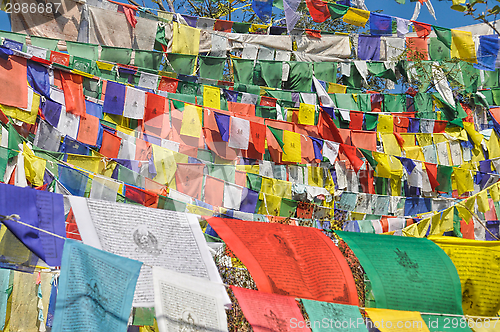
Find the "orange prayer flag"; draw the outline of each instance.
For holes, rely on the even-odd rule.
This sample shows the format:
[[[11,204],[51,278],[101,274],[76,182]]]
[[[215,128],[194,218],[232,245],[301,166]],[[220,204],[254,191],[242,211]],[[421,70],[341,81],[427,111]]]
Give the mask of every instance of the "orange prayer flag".
[[[329,238],[316,228],[217,218],[211,217],[206,220],[231,250],[249,270],[259,290],[263,292],[321,301],[359,305],[355,282],[348,264],[340,251]],[[321,269],[311,269],[311,266],[321,266]],[[321,255],[313,254],[321,251]]]
[[[96,117],[89,114],[84,118],[80,117],[79,131],[78,131],[77,140],[83,143],[88,145],[95,146],[97,142],[100,125],[99,118]]]
[[[27,60],[19,57],[9,57],[8,60],[0,59],[0,104],[26,109],[28,105],[28,95],[27,72]]]
[[[255,116],[255,105],[251,104],[246,104],[228,101],[228,111],[234,113],[235,115],[254,116]]]
[[[167,99],[162,96],[154,94],[148,92],[146,95],[146,102],[144,116],[144,121],[147,125],[152,127],[161,128],[163,123],[163,118],[162,116],[165,112],[166,105]]]
[[[365,131],[359,131],[353,130],[351,133],[351,137],[352,145],[361,148],[372,151],[376,151],[377,137],[377,132]]]
[[[54,63],[57,63],[68,67],[70,62],[70,55],[68,54],[63,53],[54,51],[51,51],[50,57],[50,61]]]
[[[141,161],[146,161],[150,159],[152,152],[152,148],[150,143],[138,138],[136,140],[136,150],[135,159]]]
[[[418,59],[423,60],[429,60],[428,53],[428,47],[427,43],[428,39],[427,37],[422,38],[420,37],[406,37],[406,46],[408,50],[407,57],[407,61],[413,61]]]
[[[176,180],[176,186],[178,191],[187,195],[193,198],[200,200],[201,198],[201,192],[203,180],[203,174],[204,164],[190,164],[178,163],[176,172],[175,176]]]
[[[205,202],[215,207],[221,207],[223,202],[224,181],[214,177],[206,176],[205,187],[204,185],[205,191]]]

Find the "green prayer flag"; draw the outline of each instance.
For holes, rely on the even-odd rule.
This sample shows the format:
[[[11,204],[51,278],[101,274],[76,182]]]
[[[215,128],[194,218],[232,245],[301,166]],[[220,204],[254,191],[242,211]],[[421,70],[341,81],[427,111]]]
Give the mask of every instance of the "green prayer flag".
[[[479,84],[479,70],[475,68],[473,64],[467,62],[461,61],[460,64],[460,71],[462,75],[465,89],[467,93],[475,93]]]
[[[261,75],[263,79],[268,87],[277,88],[281,88],[282,78],[282,61],[264,60],[259,60],[261,67]]]
[[[283,217],[294,217],[295,213],[298,203],[297,201],[285,198],[281,198],[280,216]]]
[[[53,51],[57,50],[58,40],[56,39],[45,38],[45,37],[30,36],[32,45],[35,46],[47,49],[51,51]]]
[[[484,74],[484,79],[485,79],[482,85],[484,89],[485,88],[494,88],[499,86],[498,70],[490,71],[486,71],[485,69]]]
[[[346,14],[349,9],[349,7],[344,5],[332,3],[327,3],[331,19],[334,20],[340,18],[341,18]]]
[[[289,64],[290,68],[288,80],[285,84],[287,90],[294,90],[298,92],[311,92],[312,82],[312,76],[313,72],[312,67],[312,63],[308,62],[286,62]]]
[[[407,311],[442,313],[463,314],[461,283],[454,264],[445,252],[430,240],[423,238],[392,236],[375,234],[334,231],[337,235],[344,240],[359,260],[370,281],[377,308],[382,308]]]
[[[452,40],[452,36],[451,29],[435,26],[433,25],[432,27],[434,30],[438,39],[449,49],[451,49]]]
[[[429,49],[429,55],[431,60],[438,61],[448,59],[452,58],[451,57],[450,49],[439,39],[436,37],[432,37],[430,38]]]
[[[365,158],[366,158],[368,162],[374,170],[377,167],[378,163],[373,157],[372,154],[372,152],[368,150],[362,148],[358,148],[362,153]]]
[[[362,77],[355,66],[354,63],[351,63],[350,73],[350,77],[342,76],[342,80],[343,84],[351,88],[361,88],[362,82]]]
[[[180,94],[196,96],[198,93],[202,85],[198,83],[191,82],[179,80],[177,90]]]
[[[280,146],[280,148],[283,148],[284,144],[283,139],[283,130],[275,128],[268,126],[267,126],[277,141]]]
[[[133,185],[137,187],[144,188],[145,186],[145,178],[141,175],[140,174],[133,171],[128,168],[121,165],[117,165],[118,168],[119,166],[118,173],[118,180],[128,184]]]
[[[389,79],[395,82],[397,81],[394,71],[392,69],[388,69],[386,68],[384,63],[382,62],[367,62],[368,71],[377,77]]]
[[[259,192],[261,190],[262,178],[261,176],[256,174],[250,173],[246,173],[247,177],[246,187],[251,190]]]
[[[184,111],[184,107],[185,103],[183,101],[179,101],[174,99],[171,99],[172,103],[174,108],[179,111],[182,112]],[[169,97],[170,99],[170,95],[169,93]]]
[[[12,157],[16,156],[20,150],[19,146],[23,144],[23,139],[18,133],[11,123],[7,123],[8,131],[8,145],[9,153],[8,155],[9,159]]]
[[[357,96],[358,102],[358,109],[364,112],[370,112],[371,110],[371,94],[365,93],[367,94],[358,94]]]
[[[76,56],[87,59],[94,60],[94,61],[98,59],[98,45],[92,44],[87,44],[76,42],[66,41],[67,48],[70,55]]]
[[[309,317],[309,320],[313,331],[330,332],[368,332],[363,319],[357,306],[334,303],[324,302],[302,299],[303,305]],[[319,322],[322,324],[321,328],[316,328],[318,324],[314,322]],[[328,317],[327,324],[323,324]],[[358,324],[358,322],[362,322],[362,324]]]
[[[160,69],[161,61],[162,63],[163,53],[161,52],[151,51],[139,50],[135,50],[134,66],[138,66],[136,67],[151,69],[156,71]]]
[[[359,109],[358,104],[354,99],[352,94],[350,93],[344,93],[346,94],[340,93],[336,93],[335,95],[334,93],[335,99],[335,104],[338,108],[347,110],[351,110],[358,111]]]
[[[199,56],[200,77],[210,79],[219,80],[223,80],[223,73],[226,62],[226,58],[213,57],[209,56]]]
[[[491,91],[493,100],[493,104],[498,106],[499,104],[500,106],[500,88],[495,88],[491,89]]]
[[[101,54],[100,59],[104,61],[107,61],[122,64],[129,65],[131,61],[132,49],[120,48],[119,47],[101,46]]]
[[[90,97],[98,99],[100,99],[101,95],[101,91],[102,87],[97,79],[93,79],[85,77],[83,79],[83,83],[84,95]]]
[[[0,148],[0,178],[4,179],[4,176],[9,158],[9,151],[7,148],[1,147]]]
[[[214,164],[216,165],[207,165],[208,169],[209,175],[210,176],[217,178],[226,182],[235,183],[235,173],[236,169],[234,165],[220,165]]]
[[[138,326],[153,326],[154,324],[155,316],[155,312],[153,307],[136,307],[133,311],[133,325]]]
[[[432,104],[432,96],[431,94],[423,93],[417,93],[414,97],[413,102],[414,100],[414,108],[416,113],[416,117],[421,118],[429,118],[427,114],[434,114]]]
[[[93,75],[95,71],[94,69],[95,67],[95,62],[89,59],[73,56],[72,59],[72,65],[73,69],[88,73]]]
[[[317,79],[322,81],[335,83],[336,81],[337,67],[337,63],[333,62],[315,62],[313,63],[314,75]]]
[[[0,37],[6,38],[21,43],[26,44],[26,36],[27,35],[18,33],[7,31],[1,31],[0,29]],[[58,40],[56,40],[55,39],[56,45]]]
[[[157,29],[155,37],[154,49],[158,51],[163,51],[163,49],[162,45],[166,46],[164,47],[168,46],[168,41],[166,38],[165,29],[165,25],[161,24],[157,24]]]
[[[167,64],[170,63],[170,65],[176,73],[184,75],[192,75],[196,61],[197,56],[193,55],[181,54],[169,53],[167,56]]]
[[[237,59],[233,58],[232,60],[234,72],[234,83],[253,84],[253,76],[254,60],[246,59]]]
[[[256,106],[256,116],[259,117],[267,119],[276,119],[277,117],[277,111],[275,107],[265,106]]]
[[[276,90],[267,90],[266,93],[270,95],[272,97],[282,101],[288,101],[292,102],[292,95],[290,91]]]
[[[378,115],[376,114],[366,113],[365,116],[365,122],[366,130],[371,131],[376,130],[378,123]]]
[[[451,178],[453,171],[453,167],[442,165],[438,165],[437,170],[437,180],[439,184],[435,189],[442,192],[446,192],[448,193],[452,191],[452,183]]]
[[[406,112],[406,95],[404,94],[384,94],[384,101],[383,103],[384,111],[393,113],[398,112]]]
[[[275,7],[281,10],[284,10],[283,0],[273,0],[273,7]]]
[[[234,21],[232,28],[235,33],[248,33],[250,28],[252,24],[251,23],[235,22]]]
[[[158,208],[173,211],[181,212],[185,212],[187,204],[183,202],[170,198],[160,195],[159,194]]]

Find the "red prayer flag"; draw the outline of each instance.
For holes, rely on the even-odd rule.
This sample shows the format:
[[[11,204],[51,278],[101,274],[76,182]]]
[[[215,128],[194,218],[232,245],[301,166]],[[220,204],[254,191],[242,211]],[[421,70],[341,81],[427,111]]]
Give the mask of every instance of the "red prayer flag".
[[[311,16],[314,22],[321,23],[323,22],[330,17],[330,13],[328,7],[326,3],[320,0],[306,0],[306,3]]]
[[[293,331],[311,331],[307,325],[295,300],[293,297],[266,293],[265,292],[231,286],[231,288],[245,317],[252,327],[253,331],[258,332],[283,331],[290,330],[285,326],[290,326],[291,322],[295,322],[297,326]]]
[[[235,172],[235,184],[239,186],[246,187],[247,179],[246,172],[237,170]]]
[[[306,227],[217,218],[211,217],[206,220],[231,250],[249,270],[259,290],[263,292],[328,302],[335,302],[344,304],[359,305],[355,282],[348,264],[340,251],[329,238],[318,229]]]
[[[203,179],[203,170],[205,166],[204,164],[188,164],[178,163],[176,172],[175,176],[176,180],[176,186],[178,191],[199,200],[201,199],[201,194]]]
[[[157,208],[158,200],[158,195],[154,193],[148,192],[146,190],[125,184],[125,194],[126,198],[147,207]]]
[[[412,22],[418,37],[426,37],[431,33],[432,27],[430,24],[423,23],[414,21],[410,21]]]
[[[320,30],[306,29],[305,28],[305,32],[308,33],[306,34],[314,38],[322,39],[321,38],[321,34]]]
[[[437,164],[425,163],[426,171],[427,174],[429,179],[432,190],[434,191],[434,190],[438,185],[439,187],[439,183],[437,180]]]
[[[341,144],[340,147],[341,150],[346,156],[353,167],[355,172],[358,173],[364,162],[356,155],[357,151],[356,147],[344,144]]]
[[[261,96],[260,106],[268,106],[275,107],[276,105],[277,99],[275,98],[270,97],[266,96]]]
[[[162,116],[165,112],[165,105],[167,100],[165,97],[151,93],[147,92],[146,95],[146,101],[144,117],[144,121],[147,125],[152,127],[161,128],[163,123],[163,118]]]
[[[135,159],[141,161],[146,161],[150,159],[152,152],[152,148],[150,143],[138,138],[136,140],[136,150]]]
[[[98,135],[100,126],[99,118],[96,117],[89,114],[87,114],[85,118],[81,117],[80,118],[77,140],[85,144],[93,146],[97,144]]]
[[[103,155],[109,158],[117,158],[121,143],[121,138],[120,138],[113,134],[105,130],[103,130],[103,135],[101,148],[100,148],[99,152]]]
[[[218,19],[214,24],[214,28],[212,29],[215,31],[231,32],[233,24],[233,21],[221,20]]]
[[[26,109],[28,105],[28,86],[26,76],[27,78],[27,61],[25,58],[17,57],[11,57],[7,60],[0,59],[0,104]]]
[[[57,52],[55,51],[51,51],[50,57],[50,61],[54,63],[57,63],[68,67],[70,62],[70,55],[68,54]]]
[[[124,13],[129,24],[134,28],[136,27],[137,22],[137,18],[135,17],[136,13],[135,10],[132,9],[126,6],[124,6],[123,9]]]
[[[429,60],[428,53],[427,37],[422,38],[420,37],[406,37],[406,46],[408,50],[407,57],[407,61],[422,60]]]
[[[433,132],[436,133],[444,133],[445,131],[445,129],[448,123],[448,121],[442,120],[435,120],[434,124],[434,128]]]
[[[342,138],[338,129],[333,121],[328,114],[323,110],[320,111],[318,122],[318,131],[320,135],[324,140],[328,140],[334,142],[342,143],[344,142]]]
[[[351,120],[349,124],[349,129],[354,130],[362,130],[363,124],[364,115],[363,112],[357,111],[350,111],[350,118]]]
[[[70,210],[67,216],[66,221],[66,237],[72,239],[82,241],[76,222],[72,208],[70,208]]]
[[[86,114],[85,97],[83,91],[83,77],[79,75],[71,74],[66,72],[60,71],[62,87],[64,92],[66,112],[85,118]]]
[[[170,92],[168,93],[176,93],[179,80],[175,78],[165,77],[161,77],[160,84],[159,82],[158,90]]]
[[[464,239],[470,239],[474,240],[475,239],[474,228],[474,222],[473,220],[471,221],[467,224],[465,220],[461,218],[460,223],[460,230]]]

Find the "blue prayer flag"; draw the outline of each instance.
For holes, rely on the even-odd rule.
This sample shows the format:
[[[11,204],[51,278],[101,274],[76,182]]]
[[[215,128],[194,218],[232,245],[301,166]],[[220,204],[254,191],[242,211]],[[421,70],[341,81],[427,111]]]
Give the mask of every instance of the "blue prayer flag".
[[[228,142],[229,136],[229,127],[230,117],[229,115],[221,114],[223,113],[214,112],[215,119],[222,139],[223,141]]]
[[[498,53],[500,48],[499,44],[499,40],[497,35],[489,35],[485,36],[479,36],[480,42],[477,57],[478,64],[474,65],[476,68],[490,71],[494,71]]]
[[[372,12],[371,11],[370,18],[370,31],[372,35],[392,35],[392,17],[390,16],[385,15]]]
[[[123,113],[125,98],[126,87],[125,85],[110,81],[108,81],[106,86],[105,97],[103,107],[103,112],[111,114],[115,114],[122,115]]]
[[[83,331],[87,332],[116,331],[126,331],[137,281],[142,264],[141,262],[120,256],[91,247],[77,241],[67,239],[64,246],[58,292],[53,325],[53,331]]]
[[[270,19],[272,14],[273,2],[272,0],[253,0],[252,4],[252,8],[256,14],[263,22],[267,23]]]

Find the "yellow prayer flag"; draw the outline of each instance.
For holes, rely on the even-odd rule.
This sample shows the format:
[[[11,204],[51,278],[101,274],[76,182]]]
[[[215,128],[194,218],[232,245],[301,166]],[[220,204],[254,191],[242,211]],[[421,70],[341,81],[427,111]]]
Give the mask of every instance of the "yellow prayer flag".
[[[259,24],[252,24],[250,28],[249,27],[249,32],[252,33],[252,32],[256,32],[261,29],[266,29],[270,26],[269,25]]]
[[[490,138],[488,142],[487,141],[487,146],[489,154],[489,159],[497,158],[500,157],[500,148],[499,139],[494,130],[493,130]]]
[[[96,64],[99,69],[104,70],[111,71],[113,69],[114,65],[113,63],[109,63],[101,61],[96,61]]]
[[[283,132],[283,141],[284,143],[283,148],[282,161],[289,162],[294,162],[301,163],[301,134],[285,130]]]
[[[323,187],[323,168],[319,167],[308,166],[308,185],[313,186],[319,187]]]
[[[455,138],[460,140],[464,140],[464,141],[468,140],[467,133],[464,129],[457,126],[458,127],[448,127],[448,125],[445,129],[445,133],[446,133]]]
[[[261,192],[265,193],[266,194],[274,194],[274,179],[266,177],[262,177],[261,182]]]
[[[430,230],[429,234],[432,235],[442,235],[443,233],[441,230],[441,214],[439,213],[434,215],[431,218]]]
[[[4,105],[0,105],[0,109],[2,110],[4,114],[11,117],[26,123],[29,124],[35,124],[37,118],[40,102],[40,95],[36,93],[30,88],[28,91],[28,104],[26,109],[22,109],[14,107]]]
[[[342,93],[342,94],[346,93],[348,87],[340,84],[332,83],[329,82],[328,89],[328,93]]]
[[[99,173],[101,159],[100,157],[86,156],[67,153],[67,162],[72,165],[81,169],[86,170],[91,173]]]
[[[349,7],[348,11],[347,12],[343,17],[343,21],[346,23],[351,24],[357,26],[364,27],[368,20],[370,15],[370,11],[362,10],[357,8]]]
[[[483,135],[476,131],[474,127],[474,124],[470,122],[465,122],[464,120],[463,124],[465,129],[473,141],[475,145],[481,145],[481,143],[483,139]]]
[[[454,5],[458,5],[466,3],[466,0],[452,0],[452,4]]]
[[[468,62],[477,63],[477,61],[475,49],[475,45],[472,37],[472,33],[468,31],[463,31],[452,29],[452,35],[451,54],[452,58],[457,58]]]
[[[496,183],[489,187],[489,191],[490,195],[494,202],[498,202],[500,199],[500,194],[498,186],[498,183]]]
[[[203,90],[203,106],[220,110],[221,109],[220,104],[220,89],[221,88],[204,85]]]
[[[474,210],[474,204],[476,200],[476,196],[473,196],[469,198],[456,204],[456,207],[460,218],[461,218],[468,224],[472,219],[472,213]]]
[[[476,203],[477,201],[478,211],[480,212],[484,212],[482,213],[489,211],[490,209],[487,190],[482,190],[475,196],[477,196]]]
[[[191,104],[186,104],[183,113],[183,117],[180,132],[181,136],[182,135],[199,138],[201,133],[202,125],[202,108]]]
[[[383,133],[393,133],[394,130],[393,125],[393,116],[389,114],[390,115],[383,114],[379,114],[378,119],[377,131]]]
[[[439,237],[433,236],[428,238],[438,245],[449,256],[456,268],[460,279],[462,292],[462,304],[464,315],[484,316],[488,316],[492,317],[497,315],[500,304],[500,288],[496,277],[500,272],[500,266],[497,259],[500,255],[500,243],[497,241],[481,241],[451,237]],[[489,322],[494,325],[494,321]],[[498,330],[498,322],[496,331]]]
[[[259,214],[268,215],[279,216],[280,212],[281,204],[281,197],[275,196],[276,195],[265,194],[261,192],[260,192],[259,196],[259,200],[261,200],[260,205],[258,212]]]
[[[298,116],[298,123],[301,124],[310,125],[314,125],[315,115],[315,105],[300,103],[300,106]]]
[[[448,142],[448,140],[444,134],[442,133],[434,133],[433,135],[432,133],[433,139],[435,144],[446,142]]]
[[[411,147],[405,147],[404,149],[406,153],[406,158],[422,161],[425,161],[425,157],[423,153],[422,148],[419,146],[413,146]]]
[[[258,176],[259,172],[259,165],[236,165],[236,170],[248,172],[247,173],[257,174]]]
[[[471,174],[469,170],[458,167],[457,166],[454,170],[455,179],[457,186],[458,194],[461,195],[466,192],[470,191],[474,191],[474,183]]]
[[[168,150],[157,145],[153,145],[153,155],[155,167],[157,173],[153,180],[161,184],[169,184],[174,177],[177,167],[177,165],[172,151]]]
[[[202,207],[190,204],[187,204],[186,208],[188,213],[190,213],[202,216],[213,216],[213,211]]]
[[[400,136],[404,139],[403,148],[416,146],[416,141],[415,134],[413,133],[400,133]]]
[[[441,217],[440,225],[440,229],[442,232],[446,232],[451,231],[454,229],[454,225],[453,221],[454,211],[455,207],[450,207],[442,212]]]
[[[377,152],[372,152],[373,157],[377,162],[378,163],[376,167],[376,173],[378,177],[389,178],[391,178],[391,168],[390,163],[388,157],[390,157],[386,154]]]
[[[45,171],[46,165],[46,160],[43,159],[36,156],[35,155],[25,142],[23,142],[24,169],[26,178],[33,186],[37,187],[43,185],[43,179]]]
[[[394,134],[392,133],[383,133],[381,134],[383,143],[384,151],[387,154],[397,156],[401,156],[401,150],[397,140]]]
[[[286,113],[287,117],[286,121],[289,122],[293,122],[293,117],[294,111],[297,111],[297,109],[288,108],[287,110],[286,108]]]
[[[391,196],[401,196],[401,189],[402,185],[401,181],[401,177],[393,174],[391,174],[391,179],[390,183],[391,191]]]
[[[433,144],[432,135],[433,134],[423,133],[418,133],[420,134],[416,134],[416,137],[418,142],[420,146],[428,146]]]
[[[198,55],[199,51],[200,35],[200,29],[192,28],[192,27],[174,22],[173,25],[172,50],[172,53],[184,54],[193,55]]]
[[[419,312],[394,310],[375,308],[366,308],[365,310],[373,324],[373,326],[382,332],[429,332],[428,328],[421,316]]]

